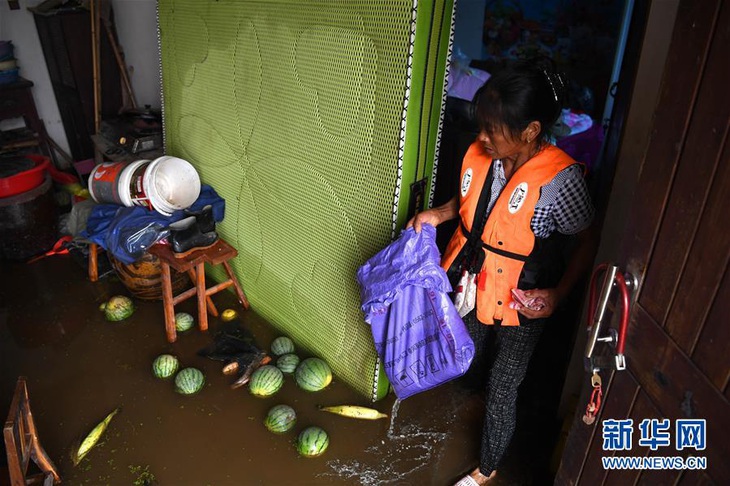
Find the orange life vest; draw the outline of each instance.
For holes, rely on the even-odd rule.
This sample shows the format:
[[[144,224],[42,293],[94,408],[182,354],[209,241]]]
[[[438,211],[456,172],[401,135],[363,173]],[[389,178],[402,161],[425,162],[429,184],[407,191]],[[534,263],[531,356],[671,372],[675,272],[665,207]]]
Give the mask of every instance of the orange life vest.
[[[497,320],[501,320],[502,325],[511,326],[519,325],[519,314],[508,306],[511,299],[511,288],[517,288],[524,265],[532,253],[536,239],[530,225],[543,186],[547,185],[559,172],[576,162],[561,150],[552,145],[548,146],[518,169],[507,182],[488,217],[481,236],[481,244],[484,257],[478,281],[476,304],[478,320],[485,324],[492,324]],[[464,158],[461,173],[460,202],[459,212],[460,224],[451,239],[442,258],[442,267],[448,271],[468,241],[480,197],[483,191],[490,191],[491,187],[485,187],[493,161],[484,151],[481,143],[477,140],[469,148]]]

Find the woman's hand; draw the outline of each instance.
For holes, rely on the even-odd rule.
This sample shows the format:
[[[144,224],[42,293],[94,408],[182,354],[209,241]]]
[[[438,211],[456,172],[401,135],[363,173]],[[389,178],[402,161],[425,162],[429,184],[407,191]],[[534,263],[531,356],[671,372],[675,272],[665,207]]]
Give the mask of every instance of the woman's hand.
[[[538,299],[544,306],[539,310],[530,309],[514,301],[510,302],[510,307],[529,319],[547,318],[552,315],[558,305],[560,300],[560,296],[557,289],[552,288],[550,289],[540,289],[526,290],[524,293],[526,298],[533,298]]]
[[[577,234],[578,240],[578,245],[561,280],[555,288],[547,289],[536,289],[525,291],[526,298],[534,297],[539,298],[544,302],[544,307],[538,311],[529,309],[515,302],[511,302],[510,306],[529,319],[544,318],[553,314],[559,303],[570,291],[579,277],[586,273],[590,267],[594,259],[597,246],[598,234],[594,225]]]
[[[430,224],[435,227],[441,222],[439,212],[435,209],[429,209],[418,213],[407,223],[406,228],[414,227],[415,232],[418,233],[420,232],[424,223]]]
[[[442,223],[458,216],[458,201],[456,197],[453,197],[452,199],[440,206],[422,211],[418,213],[407,223],[406,228],[414,227],[416,233],[420,232],[423,224],[426,223],[430,224],[435,227]]]

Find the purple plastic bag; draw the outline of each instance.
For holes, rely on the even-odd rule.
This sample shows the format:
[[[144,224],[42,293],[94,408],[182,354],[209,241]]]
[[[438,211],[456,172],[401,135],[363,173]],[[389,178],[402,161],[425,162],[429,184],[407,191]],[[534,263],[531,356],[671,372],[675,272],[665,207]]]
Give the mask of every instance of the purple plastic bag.
[[[439,263],[440,257],[435,241],[436,229],[425,224],[420,234],[411,229],[403,231],[400,237],[369,260],[358,270],[357,277],[361,287],[362,310],[365,314],[365,320],[371,327],[376,349],[389,379],[398,398],[403,399],[463,375],[468,369],[474,354],[474,345],[462,320],[448,295],[452,287]]]

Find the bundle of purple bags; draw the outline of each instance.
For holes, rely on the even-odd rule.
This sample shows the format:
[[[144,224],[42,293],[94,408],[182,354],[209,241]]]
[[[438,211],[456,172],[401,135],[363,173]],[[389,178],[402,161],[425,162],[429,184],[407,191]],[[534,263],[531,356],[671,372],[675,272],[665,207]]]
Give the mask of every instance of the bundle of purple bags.
[[[361,288],[361,299],[365,320],[371,327],[376,349],[397,397],[402,399],[432,388],[463,375],[468,369],[474,355],[474,345],[462,320],[448,295],[452,288],[444,271],[440,266],[440,256],[436,243],[436,228],[425,224],[419,234],[411,228],[403,231],[398,239],[379,252],[358,269],[357,278]]]

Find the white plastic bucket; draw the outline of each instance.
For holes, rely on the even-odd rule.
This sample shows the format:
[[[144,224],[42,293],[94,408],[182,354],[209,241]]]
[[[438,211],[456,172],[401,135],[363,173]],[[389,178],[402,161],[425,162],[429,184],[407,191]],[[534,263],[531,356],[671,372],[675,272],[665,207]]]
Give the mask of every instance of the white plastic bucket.
[[[177,157],[163,156],[152,161],[144,159],[127,164],[111,162],[101,164],[95,167],[89,178],[89,191],[95,202],[120,204],[126,206],[144,206],[157,211],[168,217],[172,212],[190,207],[199,197],[201,185],[197,171],[190,163]]]
[[[199,176],[195,168],[186,160],[171,156],[162,156],[151,162],[144,173],[144,185],[147,196],[152,207],[162,214],[169,215],[174,211],[189,208],[200,196],[201,184]]]
[[[105,162],[94,167],[89,176],[88,183],[88,189],[93,199],[98,203],[105,203],[124,204],[121,197],[120,190],[120,181],[122,173],[128,164],[116,162]]]
[[[149,199],[146,195],[143,181],[143,177],[146,170],[151,161],[146,159],[142,159],[128,164],[122,172],[119,179],[119,191],[122,204],[129,207],[136,205],[146,207],[153,209],[149,203]]]

